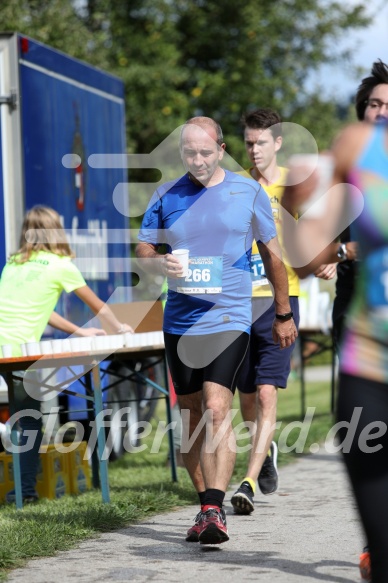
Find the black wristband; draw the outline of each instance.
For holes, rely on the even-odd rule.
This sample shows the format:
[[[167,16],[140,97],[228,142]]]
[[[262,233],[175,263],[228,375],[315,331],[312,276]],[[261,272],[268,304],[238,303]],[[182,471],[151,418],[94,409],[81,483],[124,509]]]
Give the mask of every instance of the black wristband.
[[[337,251],[338,262],[343,262],[343,261],[347,260],[347,252],[346,243],[341,243]]]
[[[291,310],[290,312],[283,314],[277,314],[275,315],[276,319],[277,319],[283,322],[286,321],[287,321],[293,318],[293,313]]]

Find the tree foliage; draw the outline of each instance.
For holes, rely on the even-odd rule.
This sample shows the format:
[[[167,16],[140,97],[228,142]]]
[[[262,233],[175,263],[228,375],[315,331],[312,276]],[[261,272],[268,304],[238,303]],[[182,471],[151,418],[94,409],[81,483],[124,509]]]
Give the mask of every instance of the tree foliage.
[[[350,31],[366,25],[369,20],[363,3],[348,5],[332,0],[190,0],[89,0],[71,2],[67,0],[3,0],[0,5],[0,21],[2,30],[16,30],[118,75],[125,81],[128,147],[131,152],[149,152],[188,117],[199,114],[215,117],[222,124],[232,156],[242,157],[240,118],[244,111],[258,106],[273,107],[287,120],[305,125],[316,138],[321,147],[327,146],[339,125],[338,106],[333,99],[329,102],[316,91],[309,90],[308,75],[325,63],[349,58],[337,50],[339,39]]]

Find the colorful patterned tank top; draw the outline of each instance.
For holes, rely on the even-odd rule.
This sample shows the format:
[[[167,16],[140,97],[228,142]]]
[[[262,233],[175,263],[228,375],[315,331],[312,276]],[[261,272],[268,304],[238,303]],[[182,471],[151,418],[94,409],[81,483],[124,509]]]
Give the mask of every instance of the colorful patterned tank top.
[[[359,244],[361,257],[359,265],[359,277],[347,319],[346,332],[341,352],[340,363],[341,372],[385,383],[388,382],[388,168],[387,125],[380,124],[375,127],[367,144],[359,158],[349,178],[349,182],[355,185],[364,195],[364,208],[360,216],[352,226],[352,231]]]

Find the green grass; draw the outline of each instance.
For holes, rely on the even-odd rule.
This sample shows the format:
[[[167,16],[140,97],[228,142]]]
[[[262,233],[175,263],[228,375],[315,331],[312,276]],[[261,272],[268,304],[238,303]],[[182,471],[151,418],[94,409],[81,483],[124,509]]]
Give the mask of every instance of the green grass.
[[[149,448],[153,439],[153,434],[143,442],[149,446],[146,451],[134,454],[127,454],[120,460],[109,465],[109,477],[111,497],[111,504],[102,504],[100,491],[92,491],[76,497],[68,496],[54,501],[42,500],[17,512],[14,505],[0,507],[0,581],[6,580],[8,570],[23,565],[26,559],[54,555],[57,551],[70,549],[84,539],[134,523],[160,512],[166,512],[178,507],[197,503],[197,498],[185,470],[178,467],[179,483],[172,483],[170,469],[166,466],[167,452],[167,439],[163,440],[159,453],[150,453]],[[311,444],[323,440],[332,424],[330,412],[330,394],[329,383],[314,383],[307,387],[306,407],[317,407],[303,451],[308,452]],[[300,419],[301,413],[299,382],[291,382],[287,391],[279,391],[278,418],[283,424],[277,434],[277,439],[287,424]],[[232,481],[237,482],[243,477],[247,462],[247,453],[238,454]],[[298,455],[294,452],[279,455],[280,466],[292,460]],[[289,434],[288,445],[294,443],[299,432],[295,430]],[[163,420],[163,408],[159,407],[158,414]],[[241,422],[240,413],[236,418],[235,423]],[[238,397],[233,404],[238,408]]]

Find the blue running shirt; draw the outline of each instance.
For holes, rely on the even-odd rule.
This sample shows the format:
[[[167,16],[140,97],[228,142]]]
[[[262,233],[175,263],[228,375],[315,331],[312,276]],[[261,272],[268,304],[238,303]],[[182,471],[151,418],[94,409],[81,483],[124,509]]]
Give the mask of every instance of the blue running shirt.
[[[207,188],[194,184],[187,175],[174,182],[167,183],[155,192],[144,216],[138,240],[154,245],[167,244],[170,250],[181,248],[189,249],[190,255],[188,277],[168,280],[168,293],[164,319],[164,331],[173,334],[206,334],[232,330],[250,331],[251,319],[251,293],[250,258],[253,239],[266,243],[277,235],[268,196],[259,183],[226,170],[224,179],[220,184]]]

